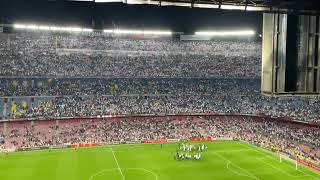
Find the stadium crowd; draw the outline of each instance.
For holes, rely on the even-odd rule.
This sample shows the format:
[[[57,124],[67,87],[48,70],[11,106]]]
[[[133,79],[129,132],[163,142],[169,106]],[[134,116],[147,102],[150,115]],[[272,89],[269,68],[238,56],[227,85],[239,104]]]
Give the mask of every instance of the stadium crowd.
[[[96,34],[80,35],[64,34],[18,33],[13,35],[2,35],[4,39],[0,46],[0,58],[2,62],[0,65],[0,76],[52,76],[85,77],[89,76],[100,77],[195,77],[248,77],[252,78],[260,76],[260,63],[261,46],[259,42],[251,41],[217,41],[182,41],[170,39],[131,39],[111,37],[106,35]]]
[[[121,38],[99,33],[75,34],[22,32],[13,34],[0,34],[0,114],[1,119],[22,118],[41,118],[48,119],[66,117],[83,117],[92,116],[145,114],[160,115],[192,114],[197,113],[243,114],[282,117],[308,122],[320,122],[320,97],[265,97],[260,94],[261,42],[242,40],[180,41],[168,38]],[[242,140],[295,156],[300,156],[319,163],[320,153],[320,134],[319,128],[267,119],[258,119],[250,117],[217,116],[180,119],[170,118],[123,118],[119,120],[100,120],[21,121],[0,124],[0,148],[18,148],[79,143],[133,141],[148,139],[186,139],[194,137],[227,137]]]
[[[9,123],[6,130],[8,133],[3,132],[4,128],[0,128],[0,136],[4,137],[5,141],[2,146],[9,148],[22,148],[42,146],[50,146],[67,144],[88,143],[98,143],[125,142],[162,139],[186,139],[206,137],[223,138],[229,138],[241,140],[288,154],[295,157],[299,156],[319,164],[320,160],[320,128],[307,125],[256,117],[234,116],[209,116],[205,117],[177,116],[167,117],[131,117],[112,119],[80,119],[53,121],[36,121],[32,123],[26,121]],[[303,148],[303,145],[309,148]]]
[[[212,112],[223,113],[264,114],[276,117],[288,117],[304,121],[319,121],[319,98],[273,98],[260,95],[260,66],[261,44],[255,41],[243,40],[182,41],[169,38],[139,38],[115,37],[107,34],[93,33],[79,34],[36,32],[20,32],[13,34],[0,34],[0,58],[3,63],[0,64],[0,93],[0,118],[5,119],[22,117],[45,117],[96,116],[110,114],[168,114]],[[32,100],[23,96],[32,96]]]
[[[267,97],[260,94],[259,88],[260,84],[258,80],[238,79],[171,79],[157,79],[88,79],[68,80],[61,82],[56,82],[54,86],[39,88],[34,87],[35,91],[25,88],[15,91],[8,91],[18,94],[37,92],[36,96],[32,102],[30,97],[17,97],[9,98],[5,106],[6,110],[2,117],[5,118],[19,117],[38,118],[88,116],[97,116],[113,114],[123,115],[134,114],[170,114],[193,113],[217,113],[240,114],[262,114],[274,117],[286,117],[301,121],[316,122],[320,120],[320,115],[318,111],[320,104],[320,98],[312,97]],[[21,110],[24,100],[28,105],[25,112],[17,115]],[[14,114],[12,107],[13,103],[18,104]]]
[[[261,81],[254,79],[239,79],[203,78],[19,78],[0,78],[0,96],[4,97],[25,96],[72,96],[76,95],[80,96],[89,95],[133,95],[135,94],[142,95],[146,94],[153,95],[169,94],[173,95],[178,94],[213,94],[217,92],[227,91],[227,89],[234,89],[234,92],[238,87],[240,95],[247,95],[247,93],[241,91],[246,91],[258,89]]]

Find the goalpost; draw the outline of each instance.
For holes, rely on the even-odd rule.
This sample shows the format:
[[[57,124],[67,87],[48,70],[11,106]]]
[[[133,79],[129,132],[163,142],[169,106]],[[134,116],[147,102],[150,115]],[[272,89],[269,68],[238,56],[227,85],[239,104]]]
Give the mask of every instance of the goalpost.
[[[295,169],[298,170],[298,160],[296,159],[292,159],[286,156],[279,153],[279,160],[281,164],[283,161],[283,159],[287,161],[291,162],[295,164]]]

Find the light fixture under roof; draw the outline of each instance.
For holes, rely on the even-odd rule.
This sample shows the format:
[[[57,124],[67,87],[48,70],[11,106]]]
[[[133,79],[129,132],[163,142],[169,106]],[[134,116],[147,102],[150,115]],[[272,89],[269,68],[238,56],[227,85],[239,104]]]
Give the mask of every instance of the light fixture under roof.
[[[108,33],[121,34],[127,34],[144,35],[172,35],[172,32],[171,31],[159,30],[136,30],[120,29],[116,29],[112,30],[110,29],[106,29],[102,32]]]
[[[250,36],[255,35],[255,31],[251,30],[245,30],[243,31],[201,31],[195,32],[195,35],[214,36]]]
[[[93,32],[93,29],[77,27],[67,27],[49,26],[44,25],[24,24],[15,24],[12,26],[16,29],[23,29],[36,30],[53,31],[57,31],[74,32]]]

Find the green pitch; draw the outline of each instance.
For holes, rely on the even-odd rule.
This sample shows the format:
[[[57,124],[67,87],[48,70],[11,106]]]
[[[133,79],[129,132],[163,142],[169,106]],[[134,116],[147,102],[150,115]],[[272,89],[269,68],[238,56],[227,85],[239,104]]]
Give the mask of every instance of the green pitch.
[[[294,163],[284,160],[280,163],[278,156],[274,154],[253,146],[238,142],[232,141],[219,141],[206,144],[208,148],[202,155],[201,161],[191,160],[180,161],[174,160],[174,153],[178,146],[176,143],[170,144],[164,144],[162,148],[157,144],[119,145],[93,148],[52,150],[25,152],[10,153],[9,155],[4,154],[0,154],[0,180],[221,180],[282,180],[320,180],[320,173],[300,165],[297,171]]]

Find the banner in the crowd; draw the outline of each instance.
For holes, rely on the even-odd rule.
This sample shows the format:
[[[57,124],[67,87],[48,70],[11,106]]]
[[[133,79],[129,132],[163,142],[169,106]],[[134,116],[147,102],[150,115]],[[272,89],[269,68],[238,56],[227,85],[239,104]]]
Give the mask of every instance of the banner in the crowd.
[[[167,142],[178,142],[180,140],[178,139],[167,139]]]
[[[144,140],[144,143],[163,143],[172,142],[176,142],[180,140],[177,139],[148,139]],[[206,138],[194,138],[188,139],[191,141],[214,141],[217,139],[212,137],[208,137]]]
[[[12,149],[0,149],[0,153],[6,153],[10,152],[14,152],[17,150],[14,148],[10,148]]]
[[[112,142],[105,142],[97,143],[98,146],[113,145],[117,145],[122,143],[119,141],[114,141]]]
[[[285,157],[290,158],[290,155],[286,153],[280,151],[276,151],[276,152]]]
[[[139,144],[144,142],[142,141],[116,141],[112,142],[103,142],[97,143],[97,146],[101,146],[112,145],[127,144]]]
[[[216,141],[233,141],[235,139],[231,138],[215,138]]]
[[[58,149],[67,148],[70,146],[68,145],[57,145],[55,146],[50,146],[50,149]]]
[[[48,146],[35,146],[37,147],[33,147],[21,148],[17,149],[17,151],[26,151],[37,150],[42,150],[51,148]]]
[[[212,137],[208,137],[206,138],[192,138],[189,140],[194,141],[214,141],[217,139]]]
[[[176,142],[180,140],[178,139],[147,139],[142,142],[147,143],[163,143],[172,142]]]
[[[169,141],[166,139],[153,139],[155,140],[149,139],[151,140],[147,139],[143,141],[145,142],[143,143],[165,143]]]
[[[318,171],[320,171],[320,167],[311,163],[301,160],[298,160],[299,163],[307,166]]]
[[[98,145],[95,143],[83,143],[81,144],[71,144],[70,147],[72,148],[87,147],[93,147]]]
[[[9,147],[11,148],[1,149],[0,148],[0,152],[14,152],[18,150],[19,149],[17,149],[14,147]]]

